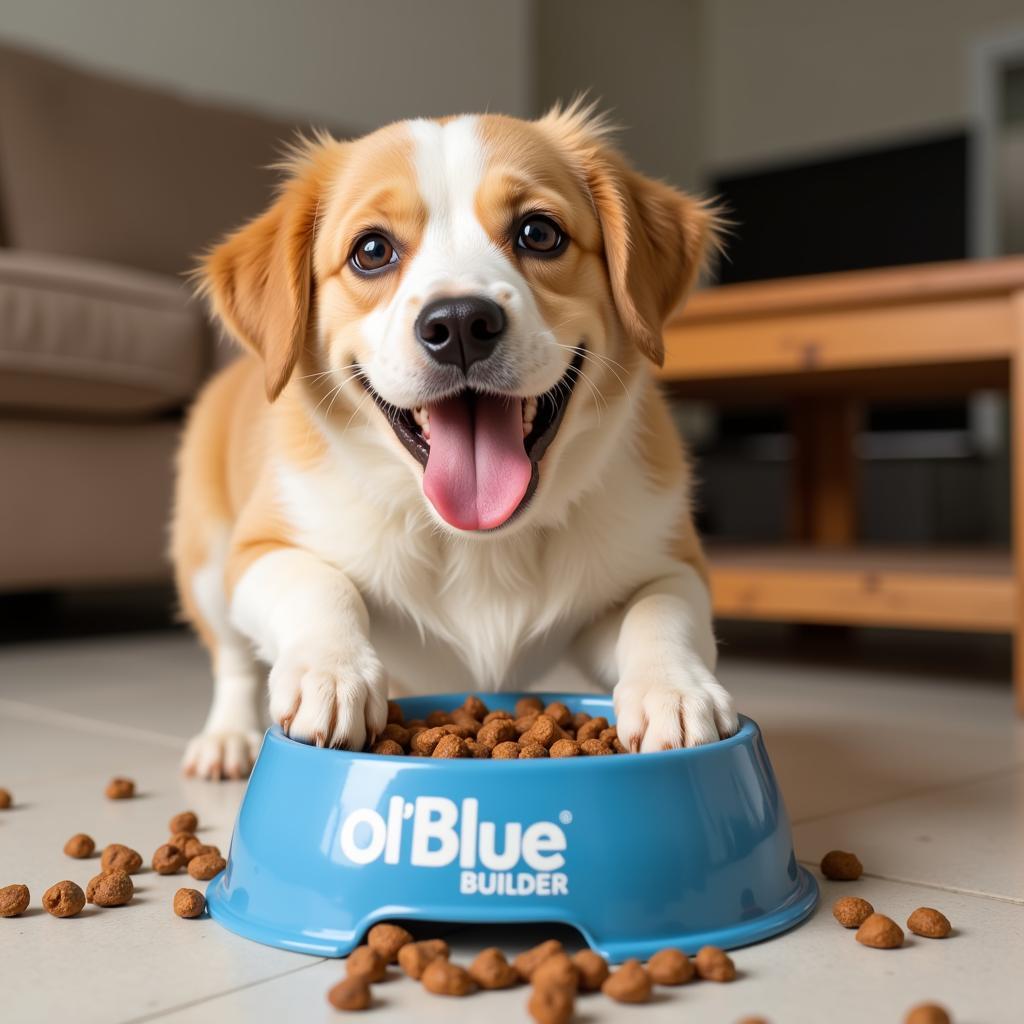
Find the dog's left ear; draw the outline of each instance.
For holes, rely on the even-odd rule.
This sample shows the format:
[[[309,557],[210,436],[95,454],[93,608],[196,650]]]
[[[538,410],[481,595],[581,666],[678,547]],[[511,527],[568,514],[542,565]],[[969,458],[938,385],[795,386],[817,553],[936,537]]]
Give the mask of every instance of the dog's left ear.
[[[590,154],[587,172],[589,186],[601,224],[612,293],[624,330],[644,354],[659,367],[664,361],[663,325],[669,314],[691,290],[718,239],[718,219],[711,205],[633,170],[616,151],[601,147]]]
[[[538,123],[570,152],[590,193],[601,227],[613,299],[625,332],[650,360],[660,366],[665,361],[662,329],[667,316],[692,288],[710,253],[718,244],[720,220],[714,206],[635,171],[609,141],[612,129],[606,119],[581,97],[564,108],[557,106]]]

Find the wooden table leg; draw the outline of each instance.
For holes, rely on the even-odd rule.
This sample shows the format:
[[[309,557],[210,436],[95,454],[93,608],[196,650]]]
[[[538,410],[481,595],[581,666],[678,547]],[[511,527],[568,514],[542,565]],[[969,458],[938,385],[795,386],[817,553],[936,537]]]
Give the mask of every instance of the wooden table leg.
[[[796,540],[819,546],[850,546],[857,540],[857,490],[858,478],[855,439],[861,424],[862,404],[852,397],[838,395],[824,398],[808,398],[797,401],[790,410],[794,447],[793,473],[791,487],[791,536]]]
[[[1012,300],[1016,325],[1017,346],[1011,360],[1010,397],[1011,526],[1017,606],[1013,648],[1013,672],[1015,701],[1018,714],[1024,716],[1024,292],[1018,292]]]

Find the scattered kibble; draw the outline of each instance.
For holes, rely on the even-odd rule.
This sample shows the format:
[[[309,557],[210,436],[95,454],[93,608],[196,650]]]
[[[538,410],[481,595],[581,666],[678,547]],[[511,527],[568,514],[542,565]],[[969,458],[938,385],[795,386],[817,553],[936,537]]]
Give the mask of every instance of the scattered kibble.
[[[434,959],[439,958],[447,959],[449,955],[449,948],[447,943],[440,939],[434,939],[410,943],[403,945],[398,954],[398,964],[405,974],[415,980],[420,980],[425,969]]]
[[[886,916],[878,913],[872,913],[860,926],[855,937],[858,942],[871,948],[884,949],[898,948],[903,945],[904,935],[902,930],[893,920]]]
[[[106,787],[105,794],[107,798],[114,800],[128,799],[134,797],[135,793],[135,784],[133,780],[119,777],[112,778]]]
[[[177,873],[185,865],[186,861],[183,852],[175,846],[170,844],[166,844],[161,846],[154,852],[151,863],[153,870],[160,875],[169,875]]]
[[[578,970],[572,959],[564,952],[557,952],[542,960],[534,969],[530,980],[533,985],[540,987],[564,987],[576,992],[578,985]]]
[[[18,916],[26,910],[30,902],[30,893],[28,887],[22,884],[12,884],[0,889],[0,917],[8,918]]]
[[[45,910],[54,917],[63,918],[77,916],[86,905],[86,896],[82,889],[74,881],[64,880],[53,885],[44,892],[42,899],[42,904]]]
[[[481,951],[469,966],[468,972],[472,979],[481,989],[490,990],[505,989],[518,984],[521,980],[518,972],[507,960],[503,952],[496,947],[490,947]]]
[[[923,1003],[912,1008],[906,1015],[904,1024],[952,1024],[952,1020],[947,1010],[939,1004],[931,1003]]]
[[[195,857],[188,862],[188,872],[191,877],[198,880],[207,881],[211,879],[226,868],[226,861],[218,853],[207,853]]]
[[[585,992],[598,991],[609,975],[609,968],[604,958],[592,950],[585,949],[576,953],[573,958],[578,974],[578,986],[580,990]]]
[[[86,834],[80,833],[72,836],[65,844],[62,851],[68,856],[77,859],[85,859],[91,857],[95,851],[95,843],[93,839]]]
[[[135,874],[141,870],[143,862],[141,855],[136,851],[122,844],[114,843],[105,847],[101,856],[101,868],[105,871],[120,869],[129,874]]]
[[[859,879],[863,872],[863,867],[859,859],[854,853],[838,850],[832,850],[825,854],[820,865],[820,870],[825,878],[835,881],[851,881]]]
[[[543,960],[555,954],[564,952],[564,947],[560,941],[552,939],[539,944],[515,957],[512,964],[522,978],[528,982],[531,978],[533,973]]]
[[[13,797],[10,791],[4,788],[0,788],[0,810],[5,810],[10,808],[13,804]]]
[[[369,983],[383,981],[386,975],[387,961],[375,950],[368,945],[361,945],[352,951],[345,961],[347,974],[351,976],[361,976]]]
[[[571,989],[555,986],[546,986],[533,988],[527,1004],[527,1012],[537,1024],[566,1024],[573,1019],[574,1012],[574,994]]]
[[[170,820],[168,826],[168,831],[172,834],[185,832],[186,833],[194,834],[198,827],[198,816],[192,811],[183,811],[173,816]]]
[[[327,998],[329,1002],[335,1009],[343,1011],[361,1011],[370,1007],[372,999],[370,987],[365,978],[357,975],[350,975],[336,984],[329,990]]]
[[[398,953],[402,947],[413,941],[413,937],[405,928],[389,923],[382,923],[372,927],[367,934],[367,945],[381,956],[386,963],[397,963]]]
[[[874,913],[874,908],[869,902],[861,898],[848,896],[838,899],[833,906],[832,911],[834,917],[843,927],[851,929],[860,927],[866,919]]]
[[[936,909],[927,907],[919,907],[911,914],[907,921],[907,928],[918,936],[938,939],[947,938],[953,929],[947,917]]]
[[[442,957],[437,957],[428,964],[422,974],[421,981],[425,989],[433,994],[458,997],[468,996],[475,988],[473,980],[466,970]]]
[[[610,998],[620,1003],[644,1003],[650,999],[652,991],[652,981],[641,963],[635,959],[628,959],[606,979],[602,986],[602,992]]]
[[[86,897],[88,902],[103,907],[115,907],[125,905],[130,902],[134,894],[134,885],[129,874],[122,869],[114,869],[100,874],[90,880],[86,889]]]
[[[654,954],[647,963],[646,970],[652,981],[657,984],[672,986],[685,984],[692,980],[696,972],[694,965],[683,951],[675,948],[665,948]]]
[[[201,916],[205,910],[206,906],[205,896],[197,890],[189,888],[181,888],[176,891],[173,900],[173,908],[176,915],[183,918],[192,919]]]
[[[731,958],[720,948],[713,946],[706,946],[699,950],[694,960],[694,965],[699,976],[703,979],[722,983],[734,981],[736,975],[735,966]]]

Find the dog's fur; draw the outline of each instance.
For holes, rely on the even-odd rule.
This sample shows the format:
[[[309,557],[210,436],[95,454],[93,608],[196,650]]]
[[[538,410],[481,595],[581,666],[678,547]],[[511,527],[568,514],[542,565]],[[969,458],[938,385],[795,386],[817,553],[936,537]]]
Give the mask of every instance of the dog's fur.
[[[576,104],[532,122],[491,115],[395,123],[353,143],[323,137],[298,145],[287,161],[287,179],[273,205],[210,252],[201,269],[202,284],[221,320],[249,352],[210,380],[191,413],[181,448],[172,545],[181,604],[212,656],[215,685],[209,720],[186,751],[185,771],[208,777],[244,775],[260,740],[260,680],[252,652],[269,664],[270,714],[292,736],[315,744],[360,748],[385,728],[388,679],[418,691],[523,685],[564,655],[575,655],[614,695],[621,739],[635,751],[701,744],[732,733],[738,724],[729,696],[713,677],[716,655],[702,551],[690,517],[690,472],[671,419],[647,368],[663,359],[662,325],[697,276],[716,229],[708,206],[638,173],[612,148],[603,121]],[[431,298],[485,293],[503,306],[510,327],[492,356],[466,372],[491,374],[481,383],[524,398],[575,383],[561,426],[539,465],[539,484],[533,498],[501,529],[470,531],[450,527],[423,494],[423,468],[400,443],[383,408],[414,409],[438,393],[438,367],[415,341],[412,323]],[[542,261],[516,251],[509,226],[534,210],[555,217],[571,239],[563,255]],[[348,263],[356,240],[371,227],[389,232],[402,259],[384,274],[361,276]]]

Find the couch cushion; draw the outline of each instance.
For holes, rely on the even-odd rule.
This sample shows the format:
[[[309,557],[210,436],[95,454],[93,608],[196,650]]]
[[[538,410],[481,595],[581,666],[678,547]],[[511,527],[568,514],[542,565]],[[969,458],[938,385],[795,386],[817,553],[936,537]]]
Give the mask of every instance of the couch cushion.
[[[136,415],[181,406],[194,392],[206,369],[210,334],[200,306],[183,283],[170,277],[64,257],[0,249],[0,408],[65,413]]]
[[[278,174],[268,167],[280,155],[281,141],[292,138],[294,125],[189,101],[161,91],[86,72],[57,61],[8,47],[0,47],[0,222],[3,226],[3,243],[11,247],[81,256],[175,275],[190,268],[197,254],[223,233],[259,211],[266,204]]]

